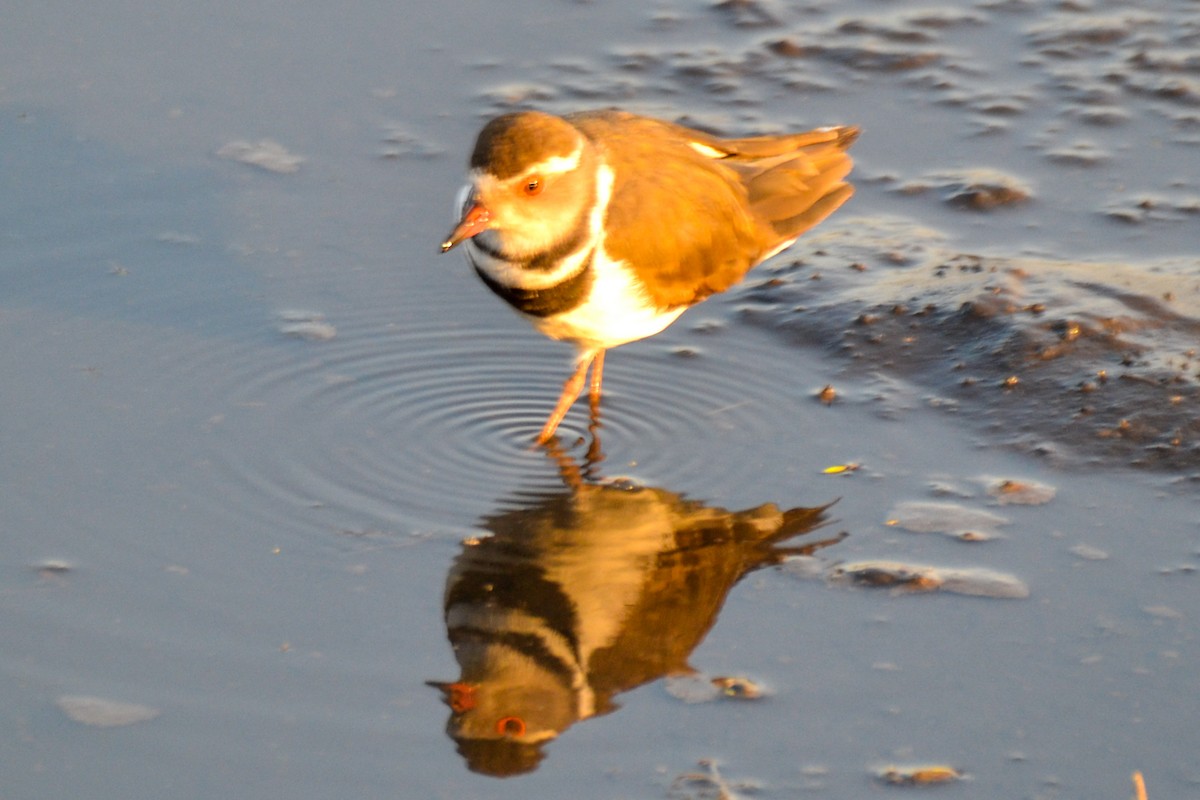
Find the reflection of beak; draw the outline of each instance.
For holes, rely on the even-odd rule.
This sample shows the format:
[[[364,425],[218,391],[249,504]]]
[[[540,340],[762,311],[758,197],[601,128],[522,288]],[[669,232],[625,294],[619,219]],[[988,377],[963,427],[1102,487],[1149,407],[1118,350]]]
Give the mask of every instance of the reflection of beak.
[[[426,684],[440,690],[443,694],[443,699],[455,713],[463,713],[472,709],[477,703],[475,693],[476,685],[459,682],[447,683],[449,682],[426,681]]]
[[[447,252],[461,242],[478,234],[490,227],[490,213],[486,208],[477,203],[473,203],[465,210],[459,223],[441,245],[441,252]]]

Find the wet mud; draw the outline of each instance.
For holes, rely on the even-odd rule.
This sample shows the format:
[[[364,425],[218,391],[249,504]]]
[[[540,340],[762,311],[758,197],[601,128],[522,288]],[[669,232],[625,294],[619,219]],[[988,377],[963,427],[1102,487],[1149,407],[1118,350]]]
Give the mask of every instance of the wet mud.
[[[882,371],[919,385],[927,403],[969,421],[998,442],[1069,465],[1102,463],[1181,471],[1200,481],[1200,327],[1200,275],[1195,264],[1183,258],[1136,264],[1068,262],[1050,259],[972,255],[953,249],[913,223],[863,221],[851,230],[819,237],[820,255],[775,266],[770,277],[743,291],[745,316],[805,344],[815,344],[846,359],[850,376]]]

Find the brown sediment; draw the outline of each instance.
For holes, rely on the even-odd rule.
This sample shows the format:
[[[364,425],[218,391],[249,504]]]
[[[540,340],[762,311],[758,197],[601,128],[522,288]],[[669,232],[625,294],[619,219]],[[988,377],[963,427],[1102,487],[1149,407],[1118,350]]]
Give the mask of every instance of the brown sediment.
[[[851,361],[859,374],[881,369],[928,388],[943,406],[984,429],[992,440],[1079,466],[1094,460],[1160,469],[1200,471],[1200,264],[1184,258],[1140,263],[1108,263],[974,255],[944,246],[936,233],[896,221],[857,220],[852,230],[827,232],[814,239],[824,256],[775,268],[771,283],[749,286],[743,293],[757,302],[753,318],[809,343],[816,342]],[[868,270],[836,269],[835,264],[867,264]],[[819,269],[823,281],[804,280]]]

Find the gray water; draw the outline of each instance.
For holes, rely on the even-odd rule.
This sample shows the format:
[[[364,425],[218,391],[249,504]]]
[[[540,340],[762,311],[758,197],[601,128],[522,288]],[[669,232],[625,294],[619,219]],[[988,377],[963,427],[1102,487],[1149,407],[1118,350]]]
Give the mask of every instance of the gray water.
[[[39,4],[0,17],[0,797],[713,797],[708,761],[736,793],[857,798],[894,791],[875,776],[889,764],[950,764],[966,776],[940,793],[964,797],[1126,797],[1132,770],[1144,771],[1152,798],[1187,797],[1200,790],[1196,616],[1200,615],[1196,362],[1200,133],[1200,15],[1179,4],[997,2],[942,8],[903,3],[555,3],[446,3],[409,6]],[[436,255],[473,134],[489,115],[528,104],[554,111],[616,105],[741,135],[828,124],[860,124],[854,199],[801,243],[657,337],[611,353],[597,449],[582,404],[567,417],[555,455],[529,447],[569,368],[570,352],[532,332],[489,294],[458,257]],[[513,778],[513,762],[464,758],[435,681],[506,686],[511,677],[489,651],[449,643],[445,593],[503,584],[494,597],[542,620],[573,604],[579,641],[603,642],[574,709]],[[724,675],[761,686],[762,699],[727,698],[708,682]],[[961,200],[977,181],[1011,188],[999,206]],[[782,512],[833,503],[806,527],[789,527]],[[1001,296],[985,327],[957,314]],[[980,510],[1003,518],[979,530]]]

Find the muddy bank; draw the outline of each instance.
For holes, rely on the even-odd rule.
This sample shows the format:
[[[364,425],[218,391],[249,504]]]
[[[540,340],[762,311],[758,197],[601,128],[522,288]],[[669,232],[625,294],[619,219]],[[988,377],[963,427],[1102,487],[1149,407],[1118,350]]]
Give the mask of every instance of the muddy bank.
[[[1133,263],[1072,262],[1043,258],[988,255],[960,251],[937,233],[906,221],[861,220],[807,239],[813,254],[762,269],[761,279],[741,292],[745,317],[807,344],[816,344],[847,359],[849,380],[878,371],[919,385],[924,402],[970,421],[988,433],[989,440],[1050,458],[1067,466],[1103,463],[1185,472],[1180,481],[1200,482],[1200,269],[1194,260],[1180,259]],[[852,392],[837,397],[889,405],[889,399]]]

